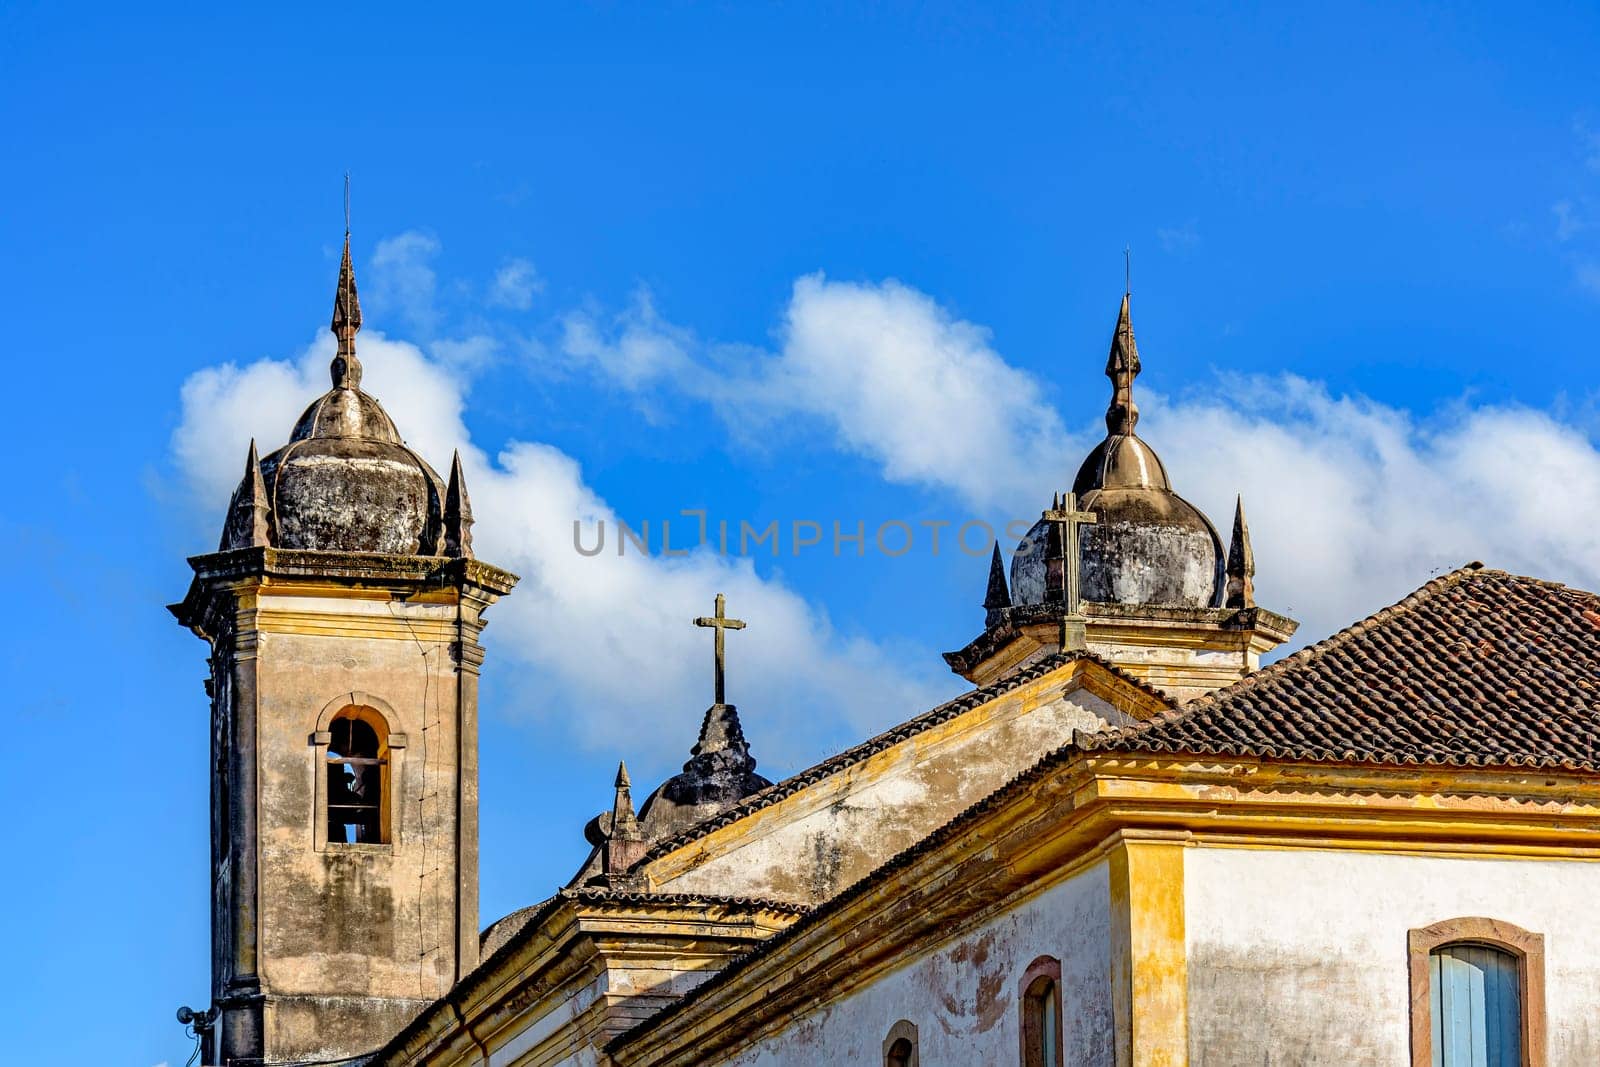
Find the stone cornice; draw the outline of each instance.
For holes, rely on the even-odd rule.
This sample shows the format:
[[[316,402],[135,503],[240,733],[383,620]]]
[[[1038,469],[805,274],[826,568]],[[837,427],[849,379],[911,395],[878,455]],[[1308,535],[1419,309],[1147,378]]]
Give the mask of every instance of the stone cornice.
[[[1158,691],[1089,652],[1053,654],[988,686],[972,690],[748,797],[726,811],[653,845],[630,871],[652,884],[664,883],[718,851],[725,842],[751,832],[747,818],[766,820],[798,817],[794,813],[835,801],[829,787],[845,788],[842,775],[903,744],[927,745],[938,735],[957,732],[973,712],[1019,693],[1059,686],[1084,688],[1134,719],[1142,721],[1173,709],[1173,703]],[[782,807],[783,814],[767,810]]]
[[[1098,629],[1135,627],[1158,630],[1174,629],[1261,634],[1271,639],[1270,647],[1288,640],[1298,628],[1296,620],[1257,606],[1245,608],[1207,608],[1091,602],[1085,601],[1080,607],[1092,642]],[[943,654],[946,662],[957,673],[967,673],[1024,634],[1026,628],[1059,624],[1063,610],[1058,604],[1030,604],[998,609],[998,620],[961,649]]]
[[[463,558],[310,551],[251,547],[193,556],[188,561],[196,575],[184,600],[168,607],[181,623],[203,635],[216,633],[211,602],[218,597],[234,597],[253,588],[272,587],[351,594],[426,596],[430,589],[451,589],[481,609],[512,590],[519,578],[510,572],[475,559]]]
[[[466,1060],[470,1046],[506,1035],[526,1012],[549,1000],[559,989],[580,987],[614,966],[626,967],[635,956],[650,966],[658,965],[665,945],[668,957],[690,949],[692,954],[729,961],[795,921],[805,909],[774,902],[684,894],[643,895],[592,890],[565,891],[530,910],[519,929],[445,997],[435,1002],[370,1061],[370,1067],[393,1067],[424,1062],[454,1062],[445,1053],[457,1050]],[[603,1006],[569,1022],[586,1036],[605,1023]]]

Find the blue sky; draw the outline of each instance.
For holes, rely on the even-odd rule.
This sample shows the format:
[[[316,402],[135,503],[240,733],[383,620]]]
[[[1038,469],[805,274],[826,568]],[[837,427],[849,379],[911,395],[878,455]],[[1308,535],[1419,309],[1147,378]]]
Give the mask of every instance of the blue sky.
[[[615,759],[627,756],[640,794],[682,762],[710,693],[705,634],[687,625],[721,588],[751,629],[730,638],[731,692],[768,774],[787,773],[959,690],[937,657],[977,633],[985,560],[929,544],[923,522],[1029,518],[1075,471],[1108,397],[1101,372],[1130,244],[1145,433],[1183,491],[1221,522],[1242,489],[1255,535],[1261,601],[1296,614],[1313,639],[1467,559],[1600,587],[1594,359],[1600,316],[1600,13],[1591,5],[1150,7],[642,6],[188,10],[8,3],[0,13],[0,115],[7,129],[0,240],[11,388],[0,541],[12,591],[3,798],[15,872],[0,891],[9,973],[2,981],[19,1062],[181,1064],[189,1051],[170,1012],[207,990],[204,648],[164,613],[188,582],[184,556],[210,549],[250,434],[272,449],[324,382],[344,171],[351,171],[368,385],[437,467],[465,447],[482,555],[524,573],[523,587],[491,615],[482,740],[484,918],[547,896],[583,859],[582,823],[608,800]],[[569,549],[573,518],[671,519],[688,507],[730,520],[867,524],[869,550],[727,559],[584,559]],[[894,520],[916,532],[911,551],[893,558],[870,546],[871,531]]]

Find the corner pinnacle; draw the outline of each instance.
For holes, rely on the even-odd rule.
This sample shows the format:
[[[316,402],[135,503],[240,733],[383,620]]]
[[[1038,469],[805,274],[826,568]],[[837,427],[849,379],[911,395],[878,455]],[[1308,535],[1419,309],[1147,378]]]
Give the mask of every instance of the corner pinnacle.
[[[1012,602],[1000,550],[997,542],[993,548],[986,593],[983,605],[988,616],[987,625],[993,625],[1000,611],[1011,606]]]
[[[1253,581],[1255,566],[1248,528],[1242,506],[1242,497],[1236,497],[1236,508],[1232,533],[1227,557],[1225,607],[1242,608],[1254,606]]]
[[[459,453],[456,449],[453,456],[444,505],[444,534],[443,555],[470,559],[473,555],[472,546],[471,527],[474,521]]]

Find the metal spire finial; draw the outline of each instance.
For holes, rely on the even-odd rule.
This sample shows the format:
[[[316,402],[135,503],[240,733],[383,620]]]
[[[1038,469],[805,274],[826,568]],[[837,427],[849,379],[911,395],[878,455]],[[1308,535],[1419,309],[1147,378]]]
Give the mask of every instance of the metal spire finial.
[[[1105,417],[1108,433],[1115,435],[1133,435],[1139,413],[1132,396],[1132,382],[1141,369],[1139,356],[1131,324],[1130,293],[1124,292],[1105,370],[1113,385],[1113,396]]]
[[[338,349],[331,366],[331,375],[334,387],[359,389],[362,375],[362,368],[355,351],[355,335],[361,328],[362,320],[350,249],[349,175],[347,171],[345,182],[345,231],[343,252],[332,319],[329,327],[338,339]]]

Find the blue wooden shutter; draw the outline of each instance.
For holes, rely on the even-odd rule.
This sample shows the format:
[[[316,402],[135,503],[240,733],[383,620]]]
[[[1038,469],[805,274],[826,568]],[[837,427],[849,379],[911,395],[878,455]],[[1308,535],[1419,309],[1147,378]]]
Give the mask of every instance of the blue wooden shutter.
[[[1455,944],[1439,947],[1430,955],[1430,997],[1434,1067],[1520,1067],[1522,1012],[1518,958],[1506,952],[1485,945]]]

